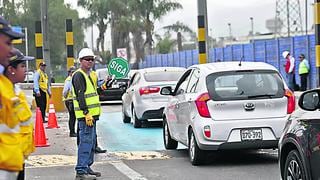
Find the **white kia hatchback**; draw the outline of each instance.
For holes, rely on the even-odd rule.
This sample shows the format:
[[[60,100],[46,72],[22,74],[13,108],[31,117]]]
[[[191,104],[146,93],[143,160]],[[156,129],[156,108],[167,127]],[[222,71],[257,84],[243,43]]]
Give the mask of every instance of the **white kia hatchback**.
[[[164,144],[167,149],[176,149],[178,142],[188,146],[190,159],[193,165],[201,164],[208,150],[237,149],[244,149],[277,148],[278,142],[288,116],[295,110],[295,98],[293,93],[289,89],[277,69],[268,64],[260,62],[218,62],[208,64],[194,65],[187,69],[187,70],[180,79],[174,89],[170,86],[161,88],[161,94],[170,96],[169,101],[164,110],[163,121],[164,129],[163,127]]]

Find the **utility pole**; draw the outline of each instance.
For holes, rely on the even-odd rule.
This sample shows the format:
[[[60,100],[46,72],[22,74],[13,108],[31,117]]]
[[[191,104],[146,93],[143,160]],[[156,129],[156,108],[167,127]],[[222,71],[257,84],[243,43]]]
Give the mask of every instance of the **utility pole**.
[[[228,23],[229,33],[229,38],[231,42],[232,40],[232,34],[231,23]]]
[[[43,37],[43,56],[44,60],[47,65],[47,71],[49,75],[49,82],[51,82],[52,74],[52,70],[50,62],[50,50],[49,41],[48,24],[48,0],[40,0],[41,8],[41,21]]]
[[[207,12],[207,1],[205,0],[199,0],[197,1],[198,7],[198,36],[199,50],[198,61],[199,59],[199,64],[203,64],[207,62],[207,53],[208,51],[206,39],[208,39],[208,35]]]
[[[252,35],[251,33],[252,37],[252,40],[254,40],[254,26],[253,17],[250,17],[251,25],[251,31]]]

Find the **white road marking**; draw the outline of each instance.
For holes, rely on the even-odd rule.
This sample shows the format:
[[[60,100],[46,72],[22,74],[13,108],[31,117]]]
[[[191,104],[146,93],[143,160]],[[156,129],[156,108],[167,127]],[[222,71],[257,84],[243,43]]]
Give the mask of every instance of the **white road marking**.
[[[112,165],[123,174],[127,176],[129,179],[134,180],[148,180],[140,174],[129,167],[124,163],[121,161],[110,161],[112,162],[108,162]]]

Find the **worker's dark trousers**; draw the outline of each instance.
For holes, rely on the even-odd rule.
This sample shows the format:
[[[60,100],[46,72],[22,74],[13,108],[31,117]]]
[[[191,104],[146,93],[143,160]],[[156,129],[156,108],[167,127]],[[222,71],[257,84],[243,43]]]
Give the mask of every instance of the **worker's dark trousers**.
[[[37,106],[38,107],[40,108],[42,115],[43,122],[47,122],[45,120],[45,115],[46,111],[47,101],[46,92],[45,92],[40,89],[39,88],[41,96],[39,97],[38,98],[35,94],[35,98]]]
[[[306,73],[304,74],[300,74],[301,85],[300,90],[302,91],[306,91],[307,89],[307,84],[308,74],[310,73]]]
[[[70,134],[74,134],[75,132],[75,126],[76,118],[74,109],[73,100],[66,100],[65,102],[65,106],[67,107],[69,114],[69,128]]]

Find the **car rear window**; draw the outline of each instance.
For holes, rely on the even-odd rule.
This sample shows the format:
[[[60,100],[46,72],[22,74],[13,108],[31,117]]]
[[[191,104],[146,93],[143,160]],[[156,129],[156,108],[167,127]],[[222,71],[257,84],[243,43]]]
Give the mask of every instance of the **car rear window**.
[[[172,81],[178,81],[180,77],[183,73],[185,71],[156,71],[154,72],[148,72],[144,73],[144,77],[147,82],[155,82]]]
[[[284,96],[284,86],[282,80],[277,71],[267,70],[256,70],[252,71],[238,71],[226,72],[214,73],[207,76],[206,81],[207,88],[211,99],[218,101],[236,100],[251,99],[259,99],[280,98]]]

